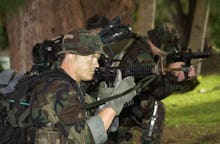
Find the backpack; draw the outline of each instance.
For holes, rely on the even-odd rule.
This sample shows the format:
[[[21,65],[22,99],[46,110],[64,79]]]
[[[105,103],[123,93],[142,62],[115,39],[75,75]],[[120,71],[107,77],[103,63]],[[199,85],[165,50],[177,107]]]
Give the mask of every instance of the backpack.
[[[4,74],[10,78],[8,82],[3,84],[5,85],[1,85],[0,104],[0,111],[1,115],[0,120],[0,131],[1,135],[0,140],[0,144],[15,144],[13,143],[23,144],[27,143],[27,128],[31,126],[31,123],[29,119],[29,115],[30,111],[29,104],[32,93],[34,82],[36,78],[35,76],[32,77],[27,79],[23,76],[17,76],[15,71],[12,76],[7,69],[6,71],[3,71],[0,75]]]
[[[20,144],[33,143],[32,127],[32,123],[30,119],[30,109],[29,105],[34,91],[34,86],[36,82],[43,79],[47,77],[47,72],[54,64],[57,60],[56,53],[59,49],[59,45],[61,41],[62,37],[59,37],[53,40],[45,40],[44,42],[36,44],[33,48],[32,52],[33,60],[33,65],[31,70],[22,75],[17,74],[14,70],[10,69],[4,71],[0,73],[0,144]]]
[[[170,23],[166,23],[166,22],[157,26],[153,29],[147,31],[148,38],[149,38],[154,45],[163,50],[169,53],[179,52],[181,50],[180,41],[179,43],[180,38],[177,31],[176,30]]]

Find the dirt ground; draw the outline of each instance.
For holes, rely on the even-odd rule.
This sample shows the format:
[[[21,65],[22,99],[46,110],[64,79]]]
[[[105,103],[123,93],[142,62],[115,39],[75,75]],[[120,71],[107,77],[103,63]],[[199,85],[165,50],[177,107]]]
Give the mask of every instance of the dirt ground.
[[[200,127],[196,126],[181,125],[176,127],[172,126],[168,127],[169,126],[165,126],[163,133],[162,138],[161,144],[220,144],[220,127],[216,127],[198,126]]]
[[[220,126],[218,127],[197,126],[180,125],[178,126],[167,126],[165,125],[163,133],[162,138],[161,144],[220,144]],[[214,55],[210,57],[202,63],[201,75],[206,76],[204,75],[213,74],[220,74],[220,54],[214,54]]]

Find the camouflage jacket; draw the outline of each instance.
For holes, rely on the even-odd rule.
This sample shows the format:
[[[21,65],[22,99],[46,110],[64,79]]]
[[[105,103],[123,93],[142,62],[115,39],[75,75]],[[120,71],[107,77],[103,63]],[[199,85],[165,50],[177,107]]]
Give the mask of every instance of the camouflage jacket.
[[[146,90],[143,90],[141,94],[146,95],[143,97],[135,97],[135,99],[143,98],[148,100],[148,96],[152,96],[157,99],[160,100],[165,98],[169,95],[174,92],[181,92],[186,91],[191,89],[197,84],[195,84],[191,82],[177,82],[175,77],[170,73],[165,74],[167,75],[157,75],[155,80],[149,85],[150,89]],[[132,43],[125,51],[126,51],[121,60],[120,65],[121,67],[125,66],[134,65],[138,66],[138,65],[142,66],[147,64],[149,65],[150,64],[155,65],[156,63],[155,57],[152,53],[149,46],[146,43],[146,38],[144,37],[140,37]],[[116,47],[113,46],[113,50],[115,51]],[[140,81],[137,78],[136,81]],[[117,42],[120,43],[120,42],[121,41]],[[119,43],[117,46],[118,47]]]
[[[34,126],[40,129],[49,125],[53,127],[58,128],[60,133],[65,139],[65,143],[81,143],[86,144],[97,143],[97,138],[92,134],[92,130],[87,122],[97,118],[96,116],[92,116],[93,112],[89,111],[86,111],[83,107],[84,104],[94,101],[91,97],[84,93],[84,92],[78,83],[77,83],[66,74],[63,70],[59,69],[55,69],[47,74],[47,78],[41,82],[41,80],[36,84],[35,91],[35,95],[32,101],[31,108],[31,113],[32,119]],[[101,134],[105,133],[103,124],[98,123],[100,129],[97,127]],[[99,122],[103,122],[99,119],[98,120]]]

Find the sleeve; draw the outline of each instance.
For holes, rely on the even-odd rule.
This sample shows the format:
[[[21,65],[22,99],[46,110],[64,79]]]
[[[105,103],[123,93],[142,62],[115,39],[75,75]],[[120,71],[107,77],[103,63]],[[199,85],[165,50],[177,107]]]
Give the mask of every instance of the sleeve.
[[[150,95],[159,100],[161,100],[165,98],[175,91],[176,89],[176,84],[171,82],[170,81],[168,77],[167,76],[167,75],[163,76],[158,76],[156,80],[153,82],[152,91],[151,90]]]
[[[92,116],[92,117],[87,115],[78,98],[78,96],[73,86],[65,82],[57,81],[52,81],[54,82],[49,84],[51,85],[44,85],[45,88],[46,86],[46,90],[40,90],[41,92],[44,91],[42,94],[37,95],[38,101],[39,99],[46,101],[48,105],[55,111],[55,115],[57,115],[59,121],[55,124],[57,125],[59,124],[58,128],[59,128],[61,132],[67,139],[69,143],[105,143],[103,142],[107,140],[107,135],[105,130],[104,129],[104,125],[101,119],[97,116]],[[51,121],[50,112],[37,108],[38,112],[34,112],[42,115],[35,116],[38,120],[45,124],[46,122]],[[47,97],[42,99],[41,98],[41,97]],[[35,109],[33,108],[32,112]]]
[[[163,77],[158,77],[156,81],[155,79],[154,86],[154,88],[152,92],[151,93],[152,96],[159,100],[161,100],[165,98],[171,94],[174,93],[183,93],[192,90],[199,84],[198,80],[186,80],[181,82],[177,82],[173,76],[168,74],[169,75],[161,76]]]

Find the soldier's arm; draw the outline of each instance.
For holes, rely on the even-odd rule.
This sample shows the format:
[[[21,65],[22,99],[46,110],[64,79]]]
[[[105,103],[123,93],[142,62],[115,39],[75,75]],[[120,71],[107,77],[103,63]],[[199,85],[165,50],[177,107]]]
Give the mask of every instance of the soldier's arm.
[[[177,77],[173,74],[172,73],[168,73],[168,74],[164,76],[158,77],[157,78],[154,82],[152,87],[154,87],[152,91],[151,90],[151,95],[158,99],[159,100],[166,98],[168,96],[173,93],[181,93],[189,91],[194,89],[199,83],[197,79],[188,79],[186,80],[184,79],[180,81],[178,81],[178,77]]]
[[[32,108],[32,119],[36,122],[35,125],[44,126],[51,122],[54,116],[58,117],[57,118],[56,126],[60,131],[63,136],[67,138],[70,143],[101,143],[107,139],[107,135],[103,121],[100,116],[96,115],[92,116],[86,113],[80,102],[79,98],[77,94],[69,84],[59,81],[54,81],[48,86],[44,85],[37,91],[42,91],[45,87],[43,94],[37,95],[37,99],[35,103]],[[52,113],[45,109],[40,108],[39,105],[47,105],[54,111]],[[88,124],[89,122],[94,124],[92,125],[96,129],[92,129],[91,125]]]

